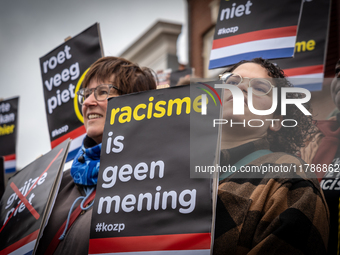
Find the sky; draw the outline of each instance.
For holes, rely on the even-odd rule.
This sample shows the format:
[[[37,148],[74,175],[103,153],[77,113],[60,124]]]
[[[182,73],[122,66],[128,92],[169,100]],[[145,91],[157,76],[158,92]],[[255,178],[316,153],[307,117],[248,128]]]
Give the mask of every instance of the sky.
[[[157,20],[161,20],[183,24],[183,28],[177,43],[179,61],[185,64],[187,63],[187,37],[186,33],[187,13],[186,0],[123,0],[60,0],[56,1],[42,0],[16,0],[10,1],[1,0],[0,15],[0,97],[4,100],[19,96],[19,110],[18,114],[16,152],[17,169],[21,169],[41,155],[51,150],[43,94],[43,86],[40,69],[39,58],[43,56],[64,42],[65,38],[76,35],[95,23],[99,22],[100,26],[104,52],[104,56],[118,56],[153,25]]]

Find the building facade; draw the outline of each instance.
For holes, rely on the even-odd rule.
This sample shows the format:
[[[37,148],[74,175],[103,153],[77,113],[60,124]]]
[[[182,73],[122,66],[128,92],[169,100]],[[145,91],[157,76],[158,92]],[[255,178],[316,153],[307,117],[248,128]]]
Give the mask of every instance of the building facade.
[[[199,77],[210,78],[218,78],[218,74],[225,70],[223,69],[208,70],[209,58],[214,34],[214,30],[219,10],[220,0],[187,0],[188,16],[188,33],[189,65],[195,69],[195,75]],[[340,15],[340,1],[333,0],[331,4],[331,13],[328,40],[326,61],[324,74],[326,78],[334,78],[335,65],[340,57],[340,19],[338,18]],[[313,109],[313,115],[315,119],[325,119],[328,115],[335,107],[331,98],[330,91],[330,83],[331,79],[325,79],[322,91],[312,92],[312,97],[311,101]]]

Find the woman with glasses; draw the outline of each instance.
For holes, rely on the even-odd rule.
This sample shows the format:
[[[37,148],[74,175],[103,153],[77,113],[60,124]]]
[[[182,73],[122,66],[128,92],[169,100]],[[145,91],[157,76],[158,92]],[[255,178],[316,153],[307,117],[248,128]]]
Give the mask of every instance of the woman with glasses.
[[[287,115],[281,116],[281,88],[292,86],[285,78],[283,71],[278,67],[267,61],[259,58],[248,61],[243,61],[233,66],[220,77],[224,84],[236,86],[244,95],[244,115],[234,115],[233,103],[236,99],[228,88],[224,90],[223,118],[229,122],[222,126],[221,158],[220,165],[233,167],[234,171],[221,174],[218,192],[215,233],[214,254],[325,254],[328,240],[328,210],[324,197],[317,180],[315,174],[307,171],[303,161],[294,155],[314,131],[311,116],[306,116],[294,105],[287,105]],[[271,108],[274,100],[277,95],[277,108],[272,114],[260,115],[252,114],[251,106],[262,112]],[[294,93],[286,95],[290,98],[302,98],[299,94]],[[284,119],[294,120],[292,125],[287,122],[282,125]],[[309,106],[304,104],[308,111]]]
[[[103,132],[105,123],[107,106],[109,98],[131,93],[149,90],[157,88],[152,69],[146,68],[142,68],[135,64],[125,59],[116,57],[105,57],[96,61],[89,69],[82,83],[82,87],[77,93],[78,98],[81,105],[86,133],[83,143],[74,160],[70,171],[64,171],[63,177],[57,198],[52,213],[39,244],[36,254],[88,254],[92,208],[100,163],[100,156]]]

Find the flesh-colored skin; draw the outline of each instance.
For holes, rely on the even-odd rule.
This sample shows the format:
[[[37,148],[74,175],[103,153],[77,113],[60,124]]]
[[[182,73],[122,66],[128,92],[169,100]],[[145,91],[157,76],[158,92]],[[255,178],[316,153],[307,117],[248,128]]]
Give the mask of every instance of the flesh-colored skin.
[[[96,101],[95,97],[93,92],[83,103],[82,108],[84,123],[87,135],[91,138],[98,144],[102,142],[102,138],[104,129],[108,100],[100,101]],[[112,84],[108,81],[103,82],[99,82],[95,79],[92,79],[87,88],[95,88],[102,84]],[[112,89],[112,92],[109,97],[117,97],[118,95],[116,90]]]
[[[262,116],[256,115],[251,112],[248,107],[247,102],[249,83],[249,79],[243,79],[243,82],[237,86],[243,91],[245,99],[244,111],[244,115],[233,115],[233,99],[230,90],[224,90],[223,115],[223,119],[229,120],[229,123],[222,126],[223,127],[221,148],[224,149],[232,148],[261,138],[266,136],[269,128],[274,131],[278,131],[281,127],[280,121],[275,121],[273,126],[272,121],[264,121],[267,119],[282,119],[282,116],[274,116],[273,114]],[[237,67],[233,72],[247,78],[260,78],[273,79],[267,74],[267,70],[258,64],[252,63],[246,63]],[[260,96],[252,94],[254,108],[258,110],[266,110],[271,108],[272,104],[272,92],[270,92],[266,95]],[[249,127],[247,124],[250,119],[259,119],[263,120],[264,124],[262,127]],[[231,128],[230,122],[231,118],[235,122],[242,122],[245,120],[246,125],[235,125]],[[252,125],[260,125],[259,121],[258,123]]]

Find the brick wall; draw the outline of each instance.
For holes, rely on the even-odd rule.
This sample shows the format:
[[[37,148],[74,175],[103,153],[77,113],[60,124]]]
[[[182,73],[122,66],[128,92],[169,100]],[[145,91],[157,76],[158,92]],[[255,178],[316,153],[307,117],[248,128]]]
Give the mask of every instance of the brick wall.
[[[188,11],[189,39],[189,65],[195,68],[195,72],[196,76],[203,77],[203,60],[202,56],[203,48],[203,37],[206,32],[214,26],[211,20],[211,13],[209,5],[212,0],[187,0],[188,4]]]

